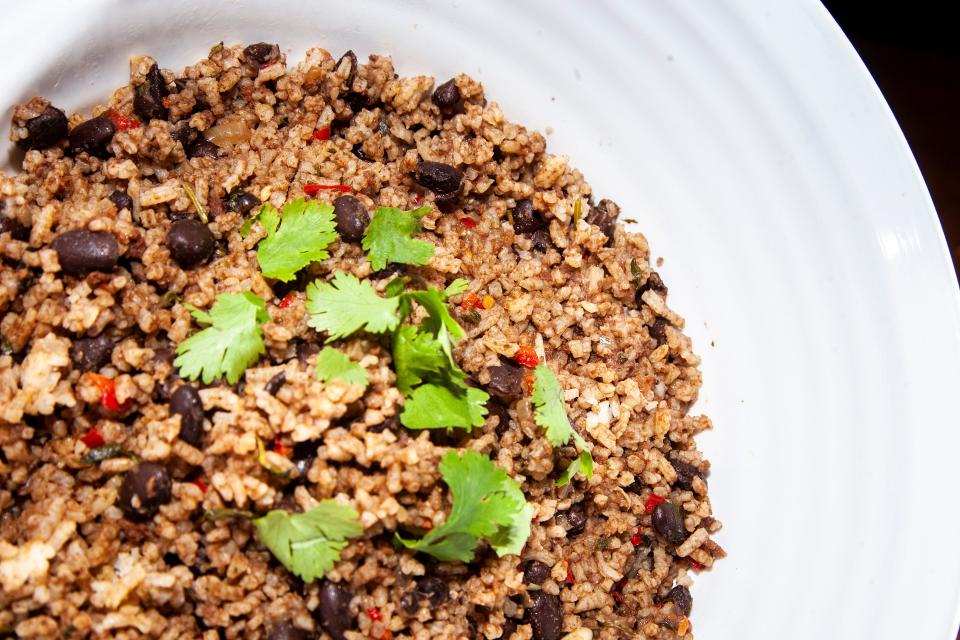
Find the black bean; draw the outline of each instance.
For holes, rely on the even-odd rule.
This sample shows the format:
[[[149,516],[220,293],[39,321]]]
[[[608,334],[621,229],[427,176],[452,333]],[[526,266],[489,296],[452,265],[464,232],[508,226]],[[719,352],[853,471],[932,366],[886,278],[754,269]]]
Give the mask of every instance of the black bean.
[[[650,336],[655,339],[658,345],[663,344],[667,342],[666,328],[669,324],[663,317],[657,317],[649,328]]]
[[[305,630],[295,626],[288,622],[281,622],[273,625],[270,629],[267,635],[268,640],[309,640],[312,634]]]
[[[264,390],[268,393],[275,396],[282,386],[285,384],[286,380],[285,372],[281,371],[272,377],[264,386]]]
[[[125,191],[116,190],[109,196],[109,200],[116,206],[118,212],[125,209],[133,213],[133,200]]]
[[[693,486],[693,481],[695,477],[702,477],[700,470],[694,465],[678,460],[669,460],[677,475],[677,479],[675,484],[681,488],[688,490],[692,490]]]
[[[442,212],[448,213],[455,210],[460,205],[461,199],[461,195],[458,191],[453,193],[445,194],[439,194],[435,196],[435,203]]]
[[[357,57],[352,50],[348,50],[337,62],[336,69],[339,70],[342,64],[345,59],[349,60],[350,64],[350,68],[348,72],[348,75],[344,83],[347,89],[350,88],[355,78],[358,65]]]
[[[509,428],[510,423],[510,419],[507,407],[500,401],[494,397],[490,397],[485,405],[487,409],[489,417],[496,417],[498,422],[495,428],[498,437],[502,436]]]
[[[524,581],[529,584],[541,584],[551,576],[551,568],[544,563],[537,560],[529,560],[524,566]]]
[[[362,161],[367,162],[372,160],[363,152],[362,147],[363,147],[362,143],[358,143],[353,145],[352,150],[353,155]]]
[[[202,446],[204,431],[204,413],[202,401],[196,387],[185,383],[173,393],[170,402],[170,414],[180,415],[181,423],[179,435],[180,439],[195,447]]]
[[[125,476],[119,492],[119,506],[129,518],[136,520],[147,520],[153,517],[158,511],[160,506],[169,502],[171,495],[171,481],[168,472],[162,465],[151,462],[141,462],[127,472]]]
[[[418,598],[427,599],[430,605],[435,608],[444,603],[449,598],[449,588],[445,580],[435,576],[429,576],[419,580],[417,584],[415,592]]]
[[[642,296],[646,291],[651,290],[658,294],[662,298],[666,298],[668,291],[668,289],[657,272],[653,271],[650,274],[645,283],[638,288],[636,294],[636,299],[639,305]]]
[[[180,142],[183,148],[186,154],[191,146],[197,139],[200,134],[197,130],[190,126],[186,120],[180,122],[171,132],[171,137],[176,141]]]
[[[37,116],[28,120],[25,125],[27,130],[27,137],[18,141],[17,145],[24,149],[45,149],[53,146],[68,136],[68,120],[63,111],[52,106],[47,106],[45,110]]]
[[[532,626],[534,640],[559,640],[562,630],[562,612],[559,597],[542,591],[535,591],[530,593],[531,604],[526,613],[528,620]]]
[[[586,217],[586,221],[591,224],[597,226],[602,233],[607,236],[608,240],[607,244],[613,243],[616,227],[616,223],[620,210],[618,205],[611,200],[607,199],[603,199],[596,206],[592,206]]]
[[[497,640],[509,640],[514,633],[516,632],[517,628],[516,622],[510,619],[506,619],[502,626],[502,631],[500,636]]]
[[[198,220],[192,218],[175,221],[168,232],[166,242],[172,256],[182,268],[187,269],[195,266],[206,260],[212,254],[215,247],[214,236],[207,226]]]
[[[136,87],[133,106],[136,113],[146,123],[153,119],[166,119],[168,112],[163,103],[163,99],[167,92],[164,80],[155,62],[148,71],[145,77],[145,81]]]
[[[461,93],[454,79],[450,79],[436,88],[432,95],[432,102],[443,111],[450,111],[456,108],[457,104],[461,99]]]
[[[316,440],[308,441],[294,443],[292,459],[300,475],[305,474],[312,465],[321,442]]]
[[[328,581],[324,581],[320,588],[319,603],[316,611],[321,625],[335,640],[345,640],[344,632],[353,626],[352,616],[349,605],[352,598],[352,591],[345,585]]]
[[[252,194],[235,187],[223,201],[223,208],[228,211],[236,212],[245,215],[255,208],[262,204],[260,200]]]
[[[449,164],[429,161],[423,161],[417,167],[415,177],[418,184],[431,190],[436,194],[453,194],[459,192],[462,184],[463,176],[462,172]]]
[[[338,197],[333,201],[336,224],[336,228],[341,237],[348,242],[359,243],[362,239],[370,220],[366,207],[356,198],[348,195]]]
[[[522,199],[517,202],[515,207],[512,212],[513,226],[515,233],[520,234],[531,233],[545,227],[546,223],[542,218],[538,212],[534,211],[532,203],[529,199]]]
[[[545,228],[534,232],[530,235],[532,249],[539,252],[544,253],[553,245],[553,243],[549,233]]]
[[[190,147],[187,153],[188,158],[206,157],[215,159],[220,157],[221,149],[215,144],[201,137],[194,143]]]
[[[114,236],[108,232],[96,232],[83,229],[76,229],[62,233],[52,241],[51,246],[57,253],[61,268],[65,273],[76,274],[82,274],[91,271],[97,271],[108,272],[113,270],[118,260],[118,245]]]
[[[78,125],[69,133],[70,149],[75,154],[84,152],[97,157],[105,157],[109,155],[107,148],[116,130],[114,123],[108,117],[99,116],[88,120]]]
[[[243,56],[246,61],[252,62],[262,67],[267,66],[278,60],[280,57],[279,45],[262,42],[247,46],[243,51]]]
[[[505,363],[500,365],[487,367],[487,370],[490,376],[490,381],[487,386],[488,390],[493,394],[505,400],[514,400],[523,396],[523,384],[525,373],[523,368],[510,364]]]
[[[400,604],[404,611],[411,615],[416,614],[420,607],[418,598],[414,589],[405,593],[401,598]]]
[[[693,603],[691,595],[687,587],[680,585],[676,585],[667,593],[666,600],[672,601],[678,614],[686,617],[690,615]]]
[[[98,337],[77,339],[73,341],[70,352],[73,361],[77,369],[81,371],[96,371],[109,362],[115,345],[114,340],[101,333]]]
[[[567,524],[567,535],[571,537],[579,535],[584,531],[587,519],[584,507],[582,503],[575,503],[566,511],[558,514],[558,518]]]
[[[652,522],[655,529],[662,537],[672,544],[677,545],[683,543],[687,536],[683,517],[680,508],[670,502],[664,502],[657,505],[654,509],[652,516]]]

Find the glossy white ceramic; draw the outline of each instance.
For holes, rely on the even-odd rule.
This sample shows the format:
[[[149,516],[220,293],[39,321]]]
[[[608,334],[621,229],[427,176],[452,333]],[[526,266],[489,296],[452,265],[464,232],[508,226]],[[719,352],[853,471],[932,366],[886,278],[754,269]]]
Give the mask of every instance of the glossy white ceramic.
[[[841,31],[818,3],[807,0],[635,0],[631,2],[377,1],[300,2],[58,0],[8,5],[0,29],[0,95],[5,106],[39,92],[67,109],[84,109],[126,80],[128,54],[145,51],[172,69],[196,60],[216,41],[277,41],[294,61],[309,46],[392,54],[399,72],[447,77],[462,70],[479,78],[510,118],[540,129],[551,127],[550,148],[569,155],[601,196],[614,198],[648,236],[670,290],[670,304],[685,316],[702,358],[706,384],[696,409],[712,416],[717,430],[701,440],[714,465],[710,487],[729,558],[696,582],[693,620],[698,639],[954,639],[960,596],[960,517],[957,458],[960,436],[955,399],[960,389],[960,317],[957,284],[935,213],[914,160],[884,100]]]

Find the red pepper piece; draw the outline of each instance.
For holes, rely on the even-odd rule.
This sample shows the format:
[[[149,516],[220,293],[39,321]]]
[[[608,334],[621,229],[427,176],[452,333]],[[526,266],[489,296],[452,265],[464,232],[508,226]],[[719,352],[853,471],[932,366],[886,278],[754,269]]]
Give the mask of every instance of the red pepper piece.
[[[93,373],[86,373],[101,392],[101,405],[105,408],[111,411],[121,411],[129,407],[132,402],[130,398],[121,405],[118,401],[116,397],[115,381],[108,377]]]
[[[564,582],[569,585],[575,585],[575,579],[572,572],[571,566],[569,561],[567,561],[567,571],[566,576]]]
[[[295,299],[295,293],[289,293],[284,297],[278,305],[278,309],[285,309],[293,303]]]
[[[315,196],[319,191],[324,190],[338,191],[344,193],[350,192],[351,188],[348,186],[339,184],[329,185],[324,185],[313,183],[308,183],[303,188],[304,193],[309,196]]]
[[[206,484],[202,480],[198,479],[195,479],[191,482],[196,486],[204,493],[206,493],[208,488]]]
[[[373,620],[378,622],[382,621],[382,616],[380,612],[377,608],[370,608],[366,610],[366,615]]]
[[[413,198],[413,205],[418,206],[422,203],[423,199],[423,195],[418,193],[416,193]]]
[[[322,141],[328,140],[330,137],[330,126],[315,130],[312,135],[315,140]]]
[[[284,444],[279,435],[277,435],[274,440],[273,447],[273,451],[280,455],[285,457],[289,455],[289,448]]]
[[[645,512],[650,515],[654,510],[657,505],[667,501],[663,498],[651,493],[645,503]]]
[[[96,427],[92,427],[84,436],[79,439],[88,447],[92,449],[104,446],[105,440]]]
[[[482,297],[474,293],[469,293],[460,304],[461,309],[465,311],[472,308],[480,310],[484,308]]]
[[[103,114],[113,122],[117,131],[124,131],[126,130],[140,127],[141,123],[137,118],[131,117],[126,117],[113,109],[109,109]]]
[[[469,229],[473,229],[478,225],[477,221],[469,217],[465,216],[460,218],[460,221],[463,226]]]
[[[688,557],[687,559],[691,565],[692,568],[696,571],[702,571],[705,567],[705,566],[692,558]]]
[[[526,367],[533,368],[537,366],[538,362],[538,357],[534,348],[527,346],[521,346],[513,357],[513,359],[516,363]]]
[[[638,528],[638,530],[631,535],[630,540],[631,544],[635,547],[641,545],[643,541],[641,536],[642,528]]]

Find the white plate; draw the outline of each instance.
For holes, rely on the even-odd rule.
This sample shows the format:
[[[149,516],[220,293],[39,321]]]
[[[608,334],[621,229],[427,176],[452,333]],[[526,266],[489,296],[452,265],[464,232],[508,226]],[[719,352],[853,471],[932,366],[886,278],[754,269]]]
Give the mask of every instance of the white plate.
[[[711,486],[716,511],[726,526],[719,539],[731,555],[695,586],[694,623],[698,638],[835,638],[954,639],[960,598],[960,524],[954,461],[960,440],[953,399],[960,390],[960,312],[956,281],[935,213],[913,158],[883,99],[849,44],[823,8],[815,2],[652,0],[631,3],[377,2],[246,3],[196,0],[60,2],[6,6],[0,45],[4,67],[0,87],[6,105],[40,92],[69,110],[89,106],[126,80],[128,54],[146,51],[173,69],[196,60],[216,41],[278,41],[295,61],[306,47],[391,53],[401,74],[428,73],[444,79],[463,69],[484,81],[488,97],[501,103],[508,117],[537,128],[554,127],[550,148],[570,155],[600,195],[614,198],[647,235],[664,268],[673,306],[684,314],[703,359],[706,383],[697,409],[713,417],[717,430],[701,440],[714,464]]]

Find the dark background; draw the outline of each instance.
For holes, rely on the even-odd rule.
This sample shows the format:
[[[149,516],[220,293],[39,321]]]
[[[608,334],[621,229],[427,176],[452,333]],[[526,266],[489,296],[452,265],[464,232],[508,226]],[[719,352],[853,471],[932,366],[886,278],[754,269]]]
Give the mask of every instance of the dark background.
[[[883,93],[903,131],[929,188],[948,241],[956,270],[960,272],[960,27],[953,16],[960,8],[956,0],[918,0],[901,2],[824,0],[824,4],[850,39]]]

